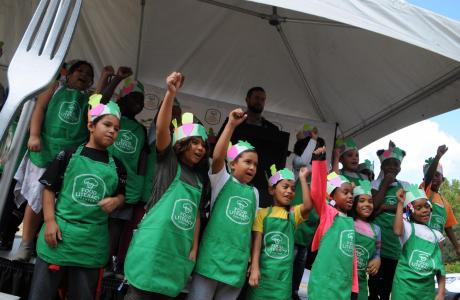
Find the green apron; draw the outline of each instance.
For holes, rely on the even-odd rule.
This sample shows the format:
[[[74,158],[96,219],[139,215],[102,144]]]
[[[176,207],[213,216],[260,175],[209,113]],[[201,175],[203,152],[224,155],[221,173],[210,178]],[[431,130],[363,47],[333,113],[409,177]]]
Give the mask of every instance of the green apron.
[[[313,300],[322,300],[326,299],[343,300],[350,300],[352,289],[353,262],[355,246],[355,236],[354,223],[352,218],[338,215],[334,219],[333,223],[321,239],[317,256],[311,270],[308,286],[308,299]]]
[[[353,182],[355,186],[358,186],[360,180],[368,180],[368,179],[364,177],[358,172],[354,172],[344,171],[343,169],[339,171],[341,171],[341,175],[348,179],[352,184]]]
[[[272,212],[272,207],[269,207],[267,215],[264,219],[264,231],[260,259],[260,278],[258,288],[249,288],[247,299],[265,299],[290,300],[292,287],[292,274],[294,238],[294,232],[295,228],[294,217],[293,213],[288,213],[288,219],[283,219],[270,216]]]
[[[447,213],[445,207],[437,203],[434,203],[432,199],[435,192],[432,191],[429,200],[431,202],[432,206],[432,211],[430,220],[428,224],[428,226],[442,233],[444,232],[445,225],[447,220]],[[443,201],[442,197],[441,200]]]
[[[190,185],[180,180],[181,168],[178,164],[177,173],[173,181],[156,205],[147,212],[134,233],[125,262],[125,275],[131,285],[141,290],[158,293],[172,297],[176,297],[185,286],[193,270],[195,263],[188,258],[193,243],[197,213],[201,195],[201,189]]]
[[[141,154],[144,146],[145,138],[145,132],[143,126],[136,121],[123,116],[120,118],[120,128],[117,139],[114,143],[108,150],[117,158],[121,160],[127,171],[127,178],[125,196],[125,203],[130,204],[135,204],[141,199],[143,192],[144,176],[138,175],[138,167]]]
[[[47,167],[60,151],[82,143],[84,142],[88,135],[87,124],[88,98],[87,94],[77,90],[67,88],[62,85],[53,95],[47,106],[41,130],[41,150],[38,152],[29,152],[29,158],[35,165],[41,168]]]
[[[237,183],[231,176],[227,181],[218,195],[214,204],[209,222],[206,227],[199,249],[199,253],[195,271],[201,275],[238,288],[242,288],[246,280],[246,273],[250,255],[252,227],[257,208],[256,199],[253,187],[246,184]]]
[[[355,233],[356,243],[357,264],[359,284],[359,291],[358,300],[364,300],[368,299],[368,289],[367,268],[369,261],[374,257],[376,248],[375,244],[377,239],[376,233],[374,229],[374,225],[370,223],[373,233],[373,237],[366,236],[358,232]]]
[[[380,227],[381,231],[381,257],[398,260],[401,252],[401,245],[398,236],[394,234],[393,227],[394,219],[396,214],[389,212],[384,212],[375,217],[374,223]],[[389,187],[386,192],[383,204],[388,205],[396,205],[397,201],[396,192],[403,186],[398,182],[396,186]]]
[[[308,218],[305,222],[299,223],[295,230],[294,243],[297,245],[306,246],[310,245],[313,239],[314,234],[319,224],[319,217],[314,207],[313,207],[309,214]],[[295,196],[292,202],[292,207],[303,203],[303,197],[301,185],[299,180],[297,180],[296,185]]]
[[[45,223],[42,227],[37,243],[37,250],[38,256],[48,263],[66,266],[78,266],[92,268],[98,268],[103,266],[107,263],[109,242],[108,229],[108,214],[104,212],[98,204],[99,201],[114,194],[118,184],[118,177],[115,162],[109,153],[109,163],[98,162],[80,155],[84,145],[80,145],[72,156],[64,174],[63,186],[56,202],[55,217],[62,235],[62,241],[58,241],[57,247],[50,247],[44,240]]]
[[[404,245],[401,255],[399,259],[394,278],[391,299],[396,300],[416,299],[419,300],[433,300],[435,297],[435,285],[434,276],[438,273],[445,275],[444,266],[442,262],[441,251],[436,236],[435,237],[436,242],[433,243],[416,236],[415,231],[415,225],[411,223],[412,232],[411,235]],[[428,227],[432,232],[434,236],[435,234],[431,228]]]
[[[154,142],[149,148],[150,148],[150,152],[148,155],[147,159],[146,172],[144,180],[144,183],[142,191],[142,200],[140,201],[147,203],[150,199],[152,197],[153,191],[153,183],[156,166],[156,159],[157,155],[156,150],[156,146]]]

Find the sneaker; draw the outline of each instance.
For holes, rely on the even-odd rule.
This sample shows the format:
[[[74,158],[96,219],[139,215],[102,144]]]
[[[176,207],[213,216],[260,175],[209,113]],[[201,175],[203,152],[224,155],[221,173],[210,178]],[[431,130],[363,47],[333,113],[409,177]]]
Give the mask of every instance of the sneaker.
[[[32,242],[27,242],[21,241],[21,242],[18,249],[17,250],[14,257],[13,258],[14,261],[26,262],[30,262],[29,261],[33,254],[34,248],[34,243]]]

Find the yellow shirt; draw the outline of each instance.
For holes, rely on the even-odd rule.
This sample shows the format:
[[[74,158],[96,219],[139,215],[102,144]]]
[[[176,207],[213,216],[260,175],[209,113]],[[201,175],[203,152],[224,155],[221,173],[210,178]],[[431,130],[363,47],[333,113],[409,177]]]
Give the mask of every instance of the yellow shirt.
[[[268,208],[262,208],[257,211],[257,213],[255,221],[254,220],[252,231],[255,231],[263,233],[263,228],[264,220],[268,213]],[[288,215],[288,213],[284,207],[274,206],[273,205],[272,210],[271,217],[274,217],[283,219],[287,219]],[[296,226],[302,222],[305,221],[302,217],[301,213],[300,208],[302,204],[301,204],[294,206],[293,211],[294,218],[294,222]]]

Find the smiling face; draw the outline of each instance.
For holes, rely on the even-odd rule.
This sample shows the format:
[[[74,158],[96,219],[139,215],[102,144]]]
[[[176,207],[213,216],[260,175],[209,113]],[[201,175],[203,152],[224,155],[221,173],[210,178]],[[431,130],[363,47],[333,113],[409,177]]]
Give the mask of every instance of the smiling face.
[[[91,66],[85,63],[82,63],[74,69],[72,69],[72,73],[70,73],[67,77],[67,85],[69,88],[78,90],[82,91],[86,90],[92,85],[93,81],[93,70]]]
[[[345,182],[347,183],[344,183],[339,187],[335,189],[332,195],[332,197],[335,202],[335,207],[339,210],[344,213],[346,213],[351,210],[351,209],[353,205],[353,187],[351,183]]]
[[[95,148],[100,150],[104,150],[113,144],[116,139],[118,135],[119,127],[119,119],[113,115],[105,115],[94,121],[96,122],[90,122],[88,125],[88,129],[90,133],[90,139],[89,143]]]
[[[203,159],[205,155],[207,150],[204,142],[201,137],[190,137],[190,138],[186,147],[186,150],[180,154],[180,158],[182,162],[192,167],[196,165]]]
[[[417,223],[423,224],[427,224],[429,222],[431,213],[431,207],[430,205],[426,199],[418,199],[411,202],[413,209],[411,216],[411,219]]]
[[[284,179],[280,181],[273,187],[269,187],[269,193],[273,196],[274,202],[276,206],[286,206],[290,205],[290,203],[295,196],[295,180],[290,180]]]
[[[442,174],[440,172],[436,171],[432,179],[431,184],[431,190],[438,192],[440,187],[444,180],[444,178]]]
[[[246,151],[241,153],[237,158],[230,163],[230,167],[232,171],[232,175],[239,181],[242,183],[249,183],[254,177],[257,171],[258,159],[258,154],[254,151]]]
[[[357,172],[359,164],[359,153],[357,150],[353,149],[349,150],[342,154],[340,158],[340,162],[342,163],[344,170],[352,172]]]
[[[373,209],[374,206],[372,197],[368,195],[363,194],[358,196],[357,196],[355,200],[356,201],[355,212],[358,218],[363,219],[361,220],[366,220],[372,215]]]

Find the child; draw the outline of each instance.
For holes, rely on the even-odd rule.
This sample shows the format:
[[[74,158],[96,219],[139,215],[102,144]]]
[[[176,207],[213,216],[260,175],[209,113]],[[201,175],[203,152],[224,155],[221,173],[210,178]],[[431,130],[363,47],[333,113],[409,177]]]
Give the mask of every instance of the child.
[[[395,145],[391,140],[388,149],[376,151],[381,163],[381,172],[377,179],[372,182],[372,192],[376,214],[375,223],[380,227],[382,236],[381,253],[381,266],[377,274],[369,277],[369,285],[370,299],[381,299],[388,300],[391,292],[391,285],[399,256],[401,252],[401,245],[398,238],[393,231],[393,224],[395,215],[397,201],[396,194],[401,187],[408,185],[408,183],[395,179],[401,169],[401,163],[406,153]]]
[[[166,296],[176,297],[185,286],[195,264],[198,246],[200,228],[199,207],[202,190],[202,182],[198,176],[197,168],[200,163],[207,160],[206,131],[202,125],[193,123],[193,115],[185,112],[182,117],[182,126],[177,127],[177,121],[173,120],[176,128],[171,142],[170,128],[173,100],[183,81],[183,76],[177,72],[173,72],[167,78],[167,91],[159,112],[156,125],[157,136],[156,140],[157,162],[153,196],[147,205],[147,211],[134,234],[125,261],[125,275],[130,284],[128,292],[125,299],[160,299]]]
[[[343,176],[333,172],[327,176],[325,155],[315,156],[312,165],[311,198],[320,219],[320,223],[314,237],[312,245],[312,251],[319,250],[311,271],[308,286],[308,296],[309,300],[332,299],[349,300],[352,293],[358,293],[357,260],[355,246],[355,235],[353,219],[346,216],[353,206],[353,191],[352,184]],[[326,202],[327,195],[331,199],[328,205]]]
[[[246,119],[247,115],[240,109],[235,109],[229,115],[228,121],[214,149],[211,169],[209,173],[212,188],[211,203],[211,215],[205,230],[200,244],[198,257],[190,293],[187,299],[192,300],[233,299],[237,298],[246,280],[246,274],[250,257],[251,237],[251,230],[258,206],[258,190],[248,184],[257,172],[257,154],[254,147],[247,142],[240,141],[234,145],[228,146],[234,129]],[[231,176],[225,169],[225,155],[231,170]]]
[[[100,102],[102,95],[93,95],[90,100],[89,120],[88,127],[90,134],[88,142],[70,150],[61,151],[40,179],[41,184],[45,185],[43,197],[44,224],[41,229],[37,243],[37,256],[29,300],[42,299],[53,299],[61,282],[66,279],[68,299],[95,299],[101,268],[106,264],[108,257],[108,214],[124,203],[124,183],[126,175],[123,165],[106,150],[115,140],[118,134],[120,113],[118,106],[112,101],[105,105]]]
[[[93,82],[93,68],[87,61],[77,61],[70,67],[64,84],[56,82],[36,98],[36,104],[30,122],[30,136],[28,142],[29,153],[24,158],[15,176],[17,183],[15,190],[17,207],[28,201],[24,217],[22,242],[15,255],[14,260],[23,261],[29,261],[33,251],[33,240],[39,225],[42,206],[42,195],[43,187],[38,180],[54,158],[62,150],[83,143],[88,135],[86,114],[88,102],[88,95],[87,91]]]
[[[381,239],[380,228],[376,225],[369,222],[372,220],[374,207],[371,192],[371,183],[366,180],[362,180],[353,190],[354,200],[351,212],[354,218],[356,250],[358,265],[359,291],[358,300],[363,300],[368,299],[368,288],[367,273],[371,275],[375,275],[380,267],[380,253]]]
[[[451,207],[450,203],[443,197],[439,194],[439,188],[444,180],[443,173],[443,169],[441,163],[439,162],[442,156],[446,153],[448,149],[444,144],[438,147],[436,158],[430,158],[425,161],[425,165],[423,166],[424,180],[420,187],[424,189],[426,194],[433,206],[432,216],[429,223],[430,227],[439,231],[442,233],[445,230],[447,236],[453,245],[458,257],[460,258],[460,246],[457,241],[453,228],[457,223],[457,221]]]
[[[293,252],[295,227],[308,217],[308,213],[311,209],[310,193],[306,179],[309,174],[308,168],[301,168],[299,172],[299,177],[302,185],[303,203],[293,207],[293,211],[289,212],[290,204],[295,195],[295,187],[294,174],[286,168],[279,171],[278,172],[273,164],[272,169],[272,175],[269,180],[269,192],[273,197],[274,205],[267,208],[260,209],[257,213],[257,216],[253,226],[253,238],[252,257],[250,271],[249,284],[251,287],[248,292],[248,299],[273,299],[286,300],[291,299],[292,289],[292,268],[294,256]]]
[[[394,233],[398,236],[403,246],[394,277],[391,295],[391,300],[403,300],[407,299],[430,300],[434,299],[439,300],[444,299],[445,291],[445,272],[441,252],[443,237],[439,231],[432,229],[427,225],[430,219],[432,207],[423,190],[418,189],[416,185],[410,185],[405,188],[406,192],[401,188],[397,194],[398,201],[396,213],[394,221]],[[436,294],[434,278],[436,274],[438,285],[438,290]],[[406,213],[407,219],[403,219],[403,209]]]
[[[348,180],[356,185],[358,184],[359,180],[368,180],[369,178],[365,175],[359,172],[358,173],[359,159],[359,154],[358,149],[356,144],[352,138],[348,138],[344,139],[337,139],[333,155],[333,170],[338,174],[345,176]],[[342,164],[343,168],[339,171],[339,162]]]
[[[372,181],[375,179],[374,170],[374,162],[369,161],[371,160],[366,159],[364,162],[359,164],[358,168],[358,172],[368,177],[369,180]]]

